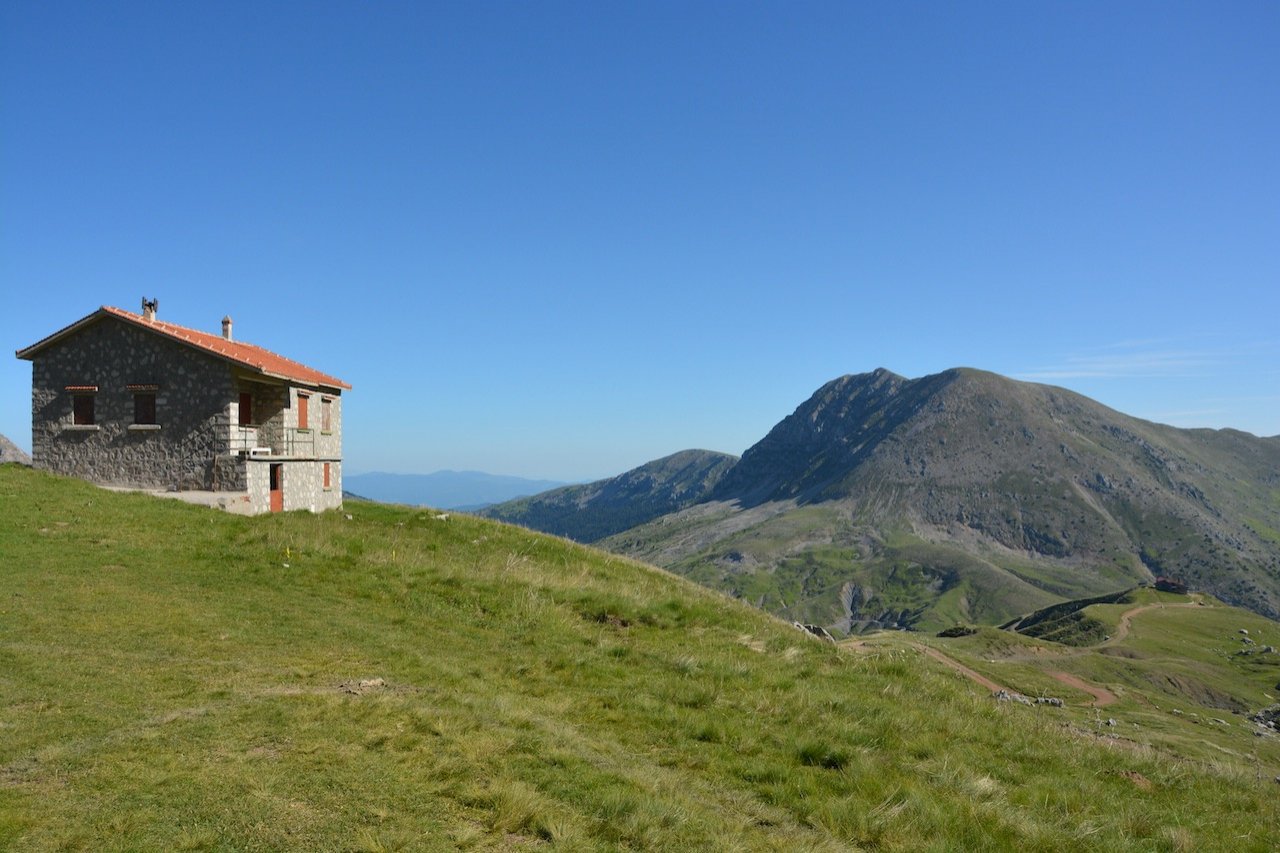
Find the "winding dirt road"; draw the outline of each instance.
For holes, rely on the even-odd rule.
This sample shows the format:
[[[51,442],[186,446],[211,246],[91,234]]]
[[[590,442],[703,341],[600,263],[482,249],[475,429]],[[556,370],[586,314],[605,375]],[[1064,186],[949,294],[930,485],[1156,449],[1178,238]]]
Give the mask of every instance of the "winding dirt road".
[[[1143,605],[1129,609],[1121,614],[1115,633],[1102,642],[1087,648],[1096,648],[1113,645],[1126,639],[1130,632],[1132,617],[1141,612],[1153,609],[1198,607],[1203,606],[1202,597],[1196,594],[1191,594],[1192,601],[1183,603],[1167,604],[1159,602]]]
[[[1122,613],[1114,634],[1102,642],[1082,649],[1068,656],[1075,656],[1086,651],[1116,644],[1129,637],[1132,617],[1146,610],[1169,607],[1195,607],[1204,606],[1201,597],[1193,594],[1191,602],[1173,604],[1155,603],[1137,606]],[[1045,670],[1047,675],[1070,687],[1093,697],[1092,701],[1085,703],[1088,707],[1101,708],[1118,702],[1118,696],[1108,689],[1066,672]],[[999,691],[1015,692],[968,667],[935,648],[921,644],[913,644],[930,657],[956,671],[993,693]]]
[[[1001,691],[1014,692],[984,676],[938,650],[928,646],[917,644],[915,646],[930,657],[959,672],[973,681],[993,692]]]
[[[1159,602],[1138,606],[1125,611],[1120,615],[1116,630],[1110,637],[1102,642],[1086,648],[1095,649],[1115,645],[1125,640],[1129,634],[1133,617],[1142,612],[1153,609],[1198,607],[1203,606],[1202,597],[1193,593],[1191,602],[1167,604]],[[1090,703],[1090,707],[1101,708],[1119,701],[1117,695],[1104,687],[1086,681],[1077,676],[1062,671],[1048,671],[1047,674],[1064,684],[1093,696],[1094,700]]]
[[[1087,704],[1091,707],[1101,708],[1112,704],[1119,700],[1116,694],[1105,688],[1088,682],[1074,675],[1064,672],[1050,670],[1047,674],[1066,685],[1094,696],[1093,701]]]
[[[1000,691],[1012,693],[1016,692],[996,682],[934,648],[916,643],[916,647],[935,660],[958,672],[993,693]],[[1074,675],[1058,671],[1050,671],[1046,673],[1066,685],[1094,697],[1091,702],[1086,703],[1089,707],[1100,708],[1110,705],[1119,700],[1116,694],[1101,686],[1092,684]]]

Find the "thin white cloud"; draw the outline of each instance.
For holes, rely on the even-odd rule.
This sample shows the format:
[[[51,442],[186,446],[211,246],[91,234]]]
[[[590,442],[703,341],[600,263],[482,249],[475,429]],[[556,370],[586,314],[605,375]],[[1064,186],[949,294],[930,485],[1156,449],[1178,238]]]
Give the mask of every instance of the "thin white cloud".
[[[1166,338],[1147,338],[1145,339],[1131,339],[1105,344],[1097,345],[1094,349],[1098,351],[1133,350],[1142,349],[1168,348],[1179,342]]]
[[[1218,418],[1228,413],[1228,410],[1218,408],[1207,409],[1155,412],[1144,412],[1139,415],[1143,419],[1172,424],[1189,421],[1201,422],[1207,418]]]
[[[1115,381],[1114,392],[1122,397],[1107,400],[1108,404],[1144,419],[1184,427],[1230,427],[1262,435],[1274,435],[1280,414],[1280,395],[1272,390],[1280,373],[1280,340],[1229,340],[1220,335],[1203,334],[1177,340],[1163,339],[1132,340],[1097,346],[1061,358],[1058,363],[1009,374],[1017,379],[1073,386],[1078,382],[1091,391],[1100,391],[1102,386],[1088,383]],[[1180,389],[1173,400],[1154,392],[1149,380],[1175,380],[1171,385]],[[1229,395],[1222,392],[1239,389],[1242,381],[1262,393]],[[1126,399],[1122,395],[1127,382],[1129,388],[1142,387],[1144,392]]]
[[[1104,354],[1074,355],[1068,356],[1059,364],[1016,373],[1015,378],[1033,381],[1093,378],[1105,379],[1202,376],[1207,372],[1222,365],[1224,361],[1223,355],[1202,351],[1178,350],[1151,350],[1131,348],[1126,351],[1110,346],[1111,351]]]

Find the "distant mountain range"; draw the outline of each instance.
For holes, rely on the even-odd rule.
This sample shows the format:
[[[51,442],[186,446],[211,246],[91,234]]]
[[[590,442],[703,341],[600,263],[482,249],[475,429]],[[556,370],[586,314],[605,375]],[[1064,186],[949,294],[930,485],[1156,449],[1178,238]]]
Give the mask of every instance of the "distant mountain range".
[[[357,496],[379,501],[451,509],[474,509],[565,485],[560,481],[537,480],[472,471],[457,471],[443,470],[428,474],[398,474],[377,472],[344,476],[344,490]]]
[[[1059,601],[1111,592],[1164,574],[1273,618],[1280,617],[1280,437],[1261,438],[1236,430],[1178,429],[1126,416],[1074,392],[963,368],[911,380],[882,369],[829,381],[740,458],[703,451],[684,451],[609,480],[563,489],[488,508],[483,514],[590,542],[661,565],[785,616],[848,631],[887,626],[933,628],[961,621],[995,623]]]

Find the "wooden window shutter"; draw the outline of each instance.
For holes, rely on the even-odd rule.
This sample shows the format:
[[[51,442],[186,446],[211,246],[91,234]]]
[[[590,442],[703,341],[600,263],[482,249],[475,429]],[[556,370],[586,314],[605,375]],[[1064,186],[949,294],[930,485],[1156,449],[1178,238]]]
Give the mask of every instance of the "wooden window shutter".
[[[95,421],[95,399],[93,394],[74,394],[73,401],[73,424],[78,425],[93,425]]]
[[[134,423],[141,425],[152,425],[156,423],[156,394],[151,392],[139,392],[134,394]]]

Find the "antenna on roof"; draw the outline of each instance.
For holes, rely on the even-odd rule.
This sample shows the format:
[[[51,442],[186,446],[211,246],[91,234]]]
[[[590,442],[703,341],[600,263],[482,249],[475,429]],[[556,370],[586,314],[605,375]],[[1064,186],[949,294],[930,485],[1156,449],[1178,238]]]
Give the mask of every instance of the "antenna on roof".
[[[158,308],[158,298],[154,298],[149,300],[144,296],[142,300],[142,313],[145,320],[150,321],[154,321]]]

